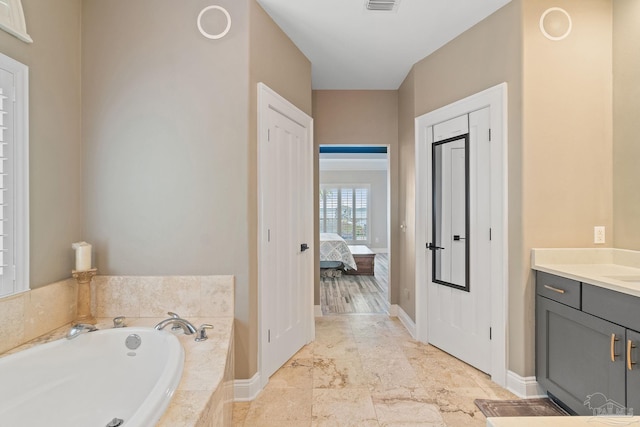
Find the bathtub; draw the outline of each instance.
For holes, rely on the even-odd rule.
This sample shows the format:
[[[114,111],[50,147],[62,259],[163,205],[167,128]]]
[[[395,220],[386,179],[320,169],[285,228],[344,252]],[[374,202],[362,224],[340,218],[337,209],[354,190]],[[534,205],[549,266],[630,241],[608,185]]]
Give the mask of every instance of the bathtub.
[[[180,380],[184,363],[184,351],[177,337],[166,331],[140,327],[127,327],[115,329],[106,329],[83,334],[71,340],[64,338],[0,358],[0,426],[38,427],[43,426],[78,427],[97,427],[106,426],[116,418],[124,420],[123,427],[149,427],[155,425],[165,410]],[[137,335],[141,344],[135,349],[128,348],[126,342],[133,348],[138,340],[130,335]]]

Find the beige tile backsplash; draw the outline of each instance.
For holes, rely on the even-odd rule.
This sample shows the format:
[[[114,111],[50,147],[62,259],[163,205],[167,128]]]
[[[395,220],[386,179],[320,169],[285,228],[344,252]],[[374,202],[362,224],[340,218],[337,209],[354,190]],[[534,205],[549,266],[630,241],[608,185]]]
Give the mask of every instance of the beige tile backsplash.
[[[193,317],[233,317],[234,297],[234,276],[172,276],[164,277],[142,276],[96,276],[92,282],[92,312],[95,317],[114,317],[123,315],[129,317],[166,317],[167,311],[173,311],[186,318]],[[73,321],[76,310],[77,284],[74,279],[71,278],[17,295],[0,299],[0,354]]]

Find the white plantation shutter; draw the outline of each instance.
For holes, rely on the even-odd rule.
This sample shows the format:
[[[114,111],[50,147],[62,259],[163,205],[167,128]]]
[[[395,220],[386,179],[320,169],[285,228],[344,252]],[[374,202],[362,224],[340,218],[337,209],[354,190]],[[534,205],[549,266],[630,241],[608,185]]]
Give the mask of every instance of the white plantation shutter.
[[[370,185],[365,184],[355,186],[349,185],[321,186],[320,197],[320,233],[337,233],[350,244],[360,244],[369,242],[369,220],[370,212],[369,207]]]
[[[26,66],[0,54],[0,297],[15,294],[29,289],[28,237],[28,169],[27,84],[28,70]]]

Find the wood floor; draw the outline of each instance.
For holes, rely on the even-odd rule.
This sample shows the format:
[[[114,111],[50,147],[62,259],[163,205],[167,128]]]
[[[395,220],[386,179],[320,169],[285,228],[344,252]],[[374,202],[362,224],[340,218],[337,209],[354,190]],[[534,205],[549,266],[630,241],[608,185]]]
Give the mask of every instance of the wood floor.
[[[356,275],[343,275],[339,277],[321,277],[320,288],[320,301],[323,315],[342,314],[387,313],[389,308],[388,287],[388,269],[389,259],[388,254],[376,254],[374,276]]]

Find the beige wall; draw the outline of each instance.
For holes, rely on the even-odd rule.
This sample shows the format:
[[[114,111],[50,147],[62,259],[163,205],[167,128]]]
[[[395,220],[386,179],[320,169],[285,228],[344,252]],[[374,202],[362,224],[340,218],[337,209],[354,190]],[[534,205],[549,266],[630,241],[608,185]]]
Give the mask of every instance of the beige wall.
[[[522,376],[534,375],[534,293],[530,263],[530,249],[534,247],[593,247],[593,225],[603,225],[612,229],[611,45],[611,4],[609,0],[566,0],[562,6],[573,16],[574,30],[570,37],[562,42],[552,42],[543,37],[538,27],[540,15],[546,8],[558,5],[551,1],[515,0],[416,65],[401,88],[400,105],[405,105],[404,97],[411,97],[409,86],[415,85],[415,114],[420,115],[502,82],[508,82],[508,134],[509,284],[508,353],[509,369]],[[406,177],[412,176],[413,155],[410,138],[401,138],[401,146],[406,143],[407,161],[400,164]],[[414,195],[408,185],[401,204],[407,206],[407,219],[414,208]],[[401,284],[402,288],[414,289],[412,266],[406,265],[409,272]],[[412,295],[408,300],[401,299],[401,307],[411,314],[415,303]],[[415,260],[411,242],[408,238],[402,255]],[[414,222],[407,222],[409,232],[413,230]]]
[[[82,221],[81,190],[82,185],[80,128],[81,124],[80,79],[81,65],[80,56],[81,0],[56,1],[22,0],[28,32],[34,40],[34,44],[27,44],[0,30],[0,52],[29,66],[30,104],[29,130],[30,158],[30,271],[31,288],[36,288],[69,277],[74,264],[71,243],[80,240]]]
[[[636,128],[640,109],[640,37],[640,0],[614,0],[613,5],[613,137],[614,222],[613,240],[617,248],[640,250],[640,192],[637,187],[640,182],[640,169],[637,164],[640,157],[640,147],[637,136],[638,132]]]
[[[522,281],[518,279],[522,273],[524,252],[521,229],[522,203],[522,155],[522,44],[521,1],[515,0],[498,11],[428,57],[414,65],[413,70],[400,88],[403,115],[400,119],[402,132],[401,145],[402,155],[400,169],[404,175],[401,181],[406,187],[401,204],[406,211],[407,231],[401,253],[405,263],[400,287],[409,291],[401,297],[401,308],[415,318],[415,284],[414,263],[416,257],[413,238],[415,231],[415,191],[413,187],[415,154],[410,121],[414,118],[406,116],[412,113],[419,116],[503,82],[508,83],[508,99],[509,225],[509,294],[510,316],[509,320],[510,364],[519,373],[523,373],[523,344],[521,338],[525,328],[522,313],[527,302],[523,299]],[[414,105],[410,106],[412,96]]]
[[[257,235],[258,219],[257,173],[257,83],[261,81],[307,114],[311,116],[312,106],[311,75],[311,65],[308,60],[255,1],[249,1],[250,10],[249,47],[249,154],[248,159],[249,181],[248,205],[249,219],[249,265],[250,277],[249,295],[242,295],[242,312],[248,315],[236,321],[236,378],[250,378],[257,370],[258,325],[257,321],[258,303],[257,275],[258,269],[257,250],[258,244]]]
[[[307,113],[311,113],[311,71],[309,62],[253,0],[229,0],[218,2],[231,13],[233,21],[230,33],[220,40],[207,40],[198,33],[195,22],[198,12],[210,3],[198,0],[176,8],[172,0],[109,1],[85,0],[83,16],[83,94],[86,186],[85,184],[86,239],[96,246],[98,269],[105,275],[170,275],[231,274],[236,277],[236,378],[250,378],[257,370],[257,211],[256,83],[263,81]],[[154,20],[148,19],[148,10],[154,10]]]
[[[612,231],[612,84],[611,80],[612,12],[611,0],[565,0],[562,6],[573,18],[573,32],[564,41],[554,42],[543,37],[538,26],[539,18],[545,9],[558,5],[554,0],[524,1],[523,14],[524,47],[523,126],[523,211],[522,271],[513,276],[510,288],[523,291],[524,306],[518,305],[511,297],[510,324],[523,322],[522,336],[511,333],[510,357],[517,355],[516,363],[510,363],[512,369],[521,374],[534,375],[534,290],[533,275],[529,269],[530,249],[536,247],[593,247],[593,227],[600,224]],[[606,246],[611,246],[611,235]],[[514,348],[513,340],[519,348]],[[517,283],[524,285],[523,290]]]
[[[397,285],[400,270],[398,265],[399,259],[396,255],[399,225],[398,216],[398,92],[393,90],[315,90],[313,94],[314,140],[317,153],[319,145],[389,145],[390,209],[390,303],[397,304],[398,299]],[[315,192],[315,213],[319,208],[318,204],[319,194],[318,161],[316,157],[314,182]],[[316,305],[320,305],[319,292],[319,268],[316,272],[314,299]],[[319,258],[319,239],[316,239],[316,257]],[[319,235],[318,221],[315,221],[315,236]]]
[[[398,90],[398,139],[399,143],[398,168],[400,172],[399,183],[397,187],[398,195],[398,224],[397,255],[399,272],[396,276],[397,300],[399,305],[411,318],[415,320],[415,232],[415,116],[416,118],[415,69],[413,67]],[[411,228],[399,228],[403,224],[411,224]]]

